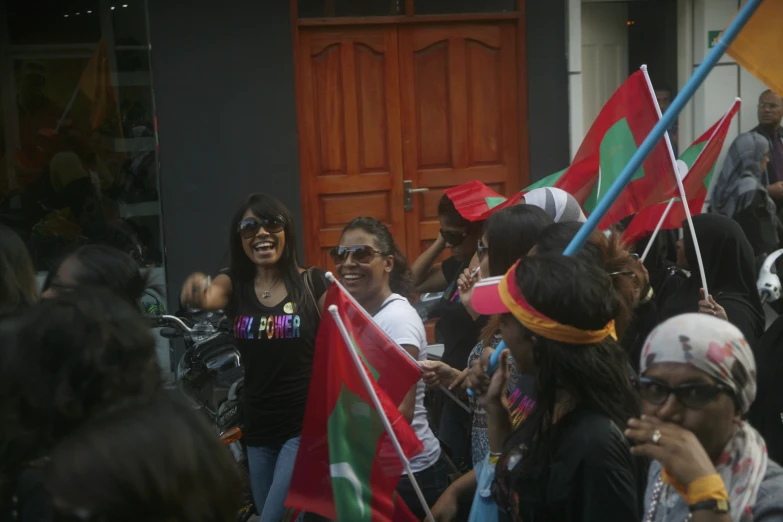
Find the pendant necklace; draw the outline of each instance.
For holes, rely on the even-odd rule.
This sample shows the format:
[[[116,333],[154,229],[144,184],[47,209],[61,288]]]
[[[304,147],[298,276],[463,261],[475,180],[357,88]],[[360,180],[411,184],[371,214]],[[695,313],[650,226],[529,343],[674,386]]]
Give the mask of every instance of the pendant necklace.
[[[274,282],[265,290],[262,290],[261,296],[264,299],[271,297],[271,291],[278,282],[280,278],[276,278]],[[256,278],[256,283],[261,283],[261,282],[260,278]]]

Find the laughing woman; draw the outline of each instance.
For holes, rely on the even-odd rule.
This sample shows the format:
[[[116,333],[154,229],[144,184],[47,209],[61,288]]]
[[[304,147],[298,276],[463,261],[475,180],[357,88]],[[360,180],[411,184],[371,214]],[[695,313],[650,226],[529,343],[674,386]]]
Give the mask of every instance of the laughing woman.
[[[245,385],[243,395],[245,430],[253,496],[262,522],[279,522],[285,513],[284,505],[298,449],[313,362],[315,340],[327,285],[323,271],[303,269],[298,263],[297,243],[291,214],[281,202],[265,194],[254,194],[239,209],[232,220],[230,234],[230,268],[211,280],[205,274],[193,274],[186,280],[181,297],[183,303],[210,310],[226,309],[234,325],[234,332],[245,369]]]
[[[331,255],[342,283],[387,335],[419,361],[427,360],[427,344],[425,330],[420,317],[408,301],[411,285],[408,279],[406,260],[397,247],[387,227],[375,219],[360,217],[349,223],[342,232],[339,246],[332,250]],[[424,451],[410,460],[411,467],[429,505],[433,505],[447,485],[446,471],[438,442],[430,429],[424,404],[424,383],[420,380],[407,394],[399,408],[404,417],[408,420],[424,447]],[[408,476],[402,476],[397,490],[411,511],[421,519],[425,515]]]

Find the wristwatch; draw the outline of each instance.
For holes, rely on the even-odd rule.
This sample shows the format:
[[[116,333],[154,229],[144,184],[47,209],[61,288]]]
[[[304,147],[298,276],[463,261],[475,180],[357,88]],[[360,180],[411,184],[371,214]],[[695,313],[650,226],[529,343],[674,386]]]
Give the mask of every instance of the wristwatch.
[[[690,512],[693,512],[703,510],[709,510],[717,514],[722,514],[729,513],[730,509],[730,505],[728,499],[709,499],[691,504],[689,507]]]

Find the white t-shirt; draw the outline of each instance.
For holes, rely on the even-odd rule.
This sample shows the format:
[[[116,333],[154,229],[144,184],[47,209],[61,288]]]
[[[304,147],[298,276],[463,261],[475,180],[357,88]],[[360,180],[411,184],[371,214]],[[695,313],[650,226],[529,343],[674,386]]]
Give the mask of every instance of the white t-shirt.
[[[416,311],[405,298],[398,294],[392,294],[384,303],[380,311],[372,318],[384,332],[399,345],[409,345],[419,349],[418,361],[425,361],[427,357],[427,344],[425,328],[421,319]],[[410,463],[413,472],[423,471],[437,462],[441,451],[439,443],[429,426],[427,418],[427,412],[424,406],[425,385],[422,379],[417,383],[414,413],[411,425],[424,447],[423,452],[411,459]]]

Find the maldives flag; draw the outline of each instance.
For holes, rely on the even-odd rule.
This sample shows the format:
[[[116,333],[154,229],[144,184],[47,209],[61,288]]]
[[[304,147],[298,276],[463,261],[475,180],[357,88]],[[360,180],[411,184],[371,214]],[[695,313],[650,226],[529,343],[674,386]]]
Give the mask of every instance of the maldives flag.
[[[740,108],[742,102],[738,99],[733,103],[728,112],[681,154],[680,159],[689,169],[682,182],[691,212],[700,213],[706,199],[717,161],[733,119]],[[627,244],[632,244],[653,233],[668,207],[668,201],[663,201],[639,212],[629,224],[622,236]],[[676,198],[661,226],[661,230],[679,229],[687,216],[680,198]]]
[[[562,189],[574,196],[588,214],[592,212],[641,144],[659,120],[656,103],[650,87],[645,78],[644,71],[640,70],[633,74],[618,89],[603,108],[584,139],[571,165],[555,183],[554,187]],[[604,229],[641,210],[673,196],[677,188],[673,164],[666,142],[662,139],[656,146],[610,209],[598,226]]]
[[[337,304],[340,317],[347,330],[347,337],[342,335],[331,313],[323,315],[316,341],[314,363],[303,428],[286,506],[291,508],[321,515],[330,519],[363,522],[400,520],[402,500],[396,498],[395,490],[404,469],[402,462],[385,430],[381,416],[386,416],[406,457],[411,458],[424,449],[409,423],[402,416],[397,407],[407,392],[422,377],[419,368],[393,344],[357,306],[337,283],[330,285],[327,304]],[[369,381],[382,406],[380,412],[374,405],[370,392],[363,381],[360,371],[370,376]],[[357,350],[362,367],[357,367],[349,350]],[[386,340],[381,346],[378,331]]]
[[[445,193],[454,204],[456,209],[462,217],[471,222],[482,221],[488,218],[501,205],[506,206],[507,201],[505,197],[497,193],[478,180],[474,180],[458,186],[446,189]]]

